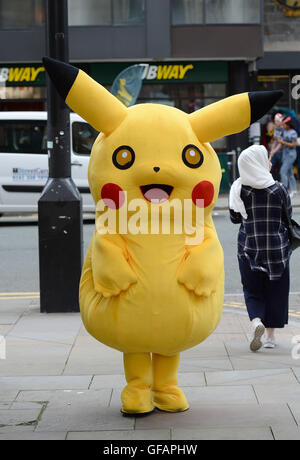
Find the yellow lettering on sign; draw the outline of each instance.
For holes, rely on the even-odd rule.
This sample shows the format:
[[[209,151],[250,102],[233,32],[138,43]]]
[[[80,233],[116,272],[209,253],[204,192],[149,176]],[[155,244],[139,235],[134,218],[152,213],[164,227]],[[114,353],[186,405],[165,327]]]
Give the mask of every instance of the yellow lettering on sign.
[[[23,81],[32,82],[36,80],[39,73],[46,70],[42,66],[37,68],[31,67],[13,67],[9,68],[9,72],[8,81],[13,82],[21,82]]]
[[[172,79],[184,79],[185,76],[189,69],[190,70],[191,70],[195,67],[191,64],[185,66],[183,65],[159,65],[157,68],[157,78],[158,80],[165,79],[163,80]]]
[[[35,81],[36,80],[39,73],[46,70],[45,69],[44,67],[38,67],[36,70],[33,66],[31,69],[31,81]]]
[[[169,74],[172,68],[172,67],[170,64],[169,66],[165,65],[163,66],[158,66],[157,69],[157,79],[159,80],[163,79],[167,79],[169,78]]]
[[[9,70],[9,74],[8,81],[13,81],[17,82],[19,81],[21,77],[23,72],[23,68],[20,68],[16,67],[14,68],[10,68]]]
[[[187,73],[188,70],[192,70],[194,67],[194,65],[190,64],[189,65],[185,65],[187,66],[180,65],[180,73],[179,78],[182,79],[184,78],[186,73]]]
[[[169,75],[169,79],[178,79],[179,73],[179,65],[175,65],[171,67],[173,68],[172,69],[170,74]]]
[[[23,72],[21,77],[20,80],[21,81],[30,81],[31,75],[31,71],[30,67],[25,67],[27,68],[23,68]]]

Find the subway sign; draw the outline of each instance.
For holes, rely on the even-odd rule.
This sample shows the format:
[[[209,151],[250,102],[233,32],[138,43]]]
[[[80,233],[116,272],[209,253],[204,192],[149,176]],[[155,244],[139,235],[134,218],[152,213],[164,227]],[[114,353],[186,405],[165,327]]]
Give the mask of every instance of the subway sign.
[[[0,85],[11,86],[43,86],[46,84],[45,77],[45,68],[42,66],[32,65],[24,66],[13,65],[7,66],[0,67]]]
[[[213,83],[223,83],[228,81],[228,63],[225,61],[162,61],[149,63],[139,62],[145,68],[142,77],[144,83],[181,83],[185,82],[194,83],[204,83],[208,82]],[[90,76],[100,83],[109,85],[112,84],[116,76],[126,68],[138,62],[128,62],[124,63],[112,62],[110,63],[93,63],[89,64],[89,72]]]
[[[200,83],[211,82],[209,83],[228,82],[228,63],[224,61],[163,61],[155,63],[146,63],[140,62],[144,69],[142,78],[144,83],[174,83],[179,82]],[[0,66],[0,86],[46,86],[46,75],[44,66],[33,64],[23,65],[13,64]],[[116,77],[119,73],[137,62],[104,62],[102,63],[87,63],[73,64],[89,74],[94,79],[100,83],[106,85],[111,85]]]
[[[144,71],[142,77],[143,80],[185,80],[186,75],[189,71],[191,72],[194,68],[194,64],[166,64],[158,65],[142,64]]]

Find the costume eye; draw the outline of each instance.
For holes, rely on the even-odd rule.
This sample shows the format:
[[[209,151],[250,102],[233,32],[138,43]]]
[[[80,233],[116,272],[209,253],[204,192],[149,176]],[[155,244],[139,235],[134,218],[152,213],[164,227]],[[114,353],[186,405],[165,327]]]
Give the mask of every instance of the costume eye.
[[[128,146],[119,146],[114,152],[112,158],[112,160],[115,166],[119,169],[127,169],[131,167],[135,160],[135,154],[132,148]]]
[[[190,167],[191,168],[197,168],[201,166],[204,160],[204,158],[202,152],[196,146],[191,144],[192,145],[187,145],[183,150],[182,155],[182,159],[186,166]]]

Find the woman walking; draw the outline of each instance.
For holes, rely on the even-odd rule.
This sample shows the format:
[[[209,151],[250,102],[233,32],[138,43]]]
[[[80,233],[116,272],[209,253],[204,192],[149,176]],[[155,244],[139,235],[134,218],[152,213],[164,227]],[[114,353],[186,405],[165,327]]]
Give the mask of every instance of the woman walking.
[[[297,157],[297,138],[298,136],[294,126],[294,123],[291,117],[288,117],[283,120],[283,129],[284,127],[283,137],[278,139],[277,142],[282,145],[282,165],[280,171],[281,181],[290,192],[291,199],[297,191],[296,181],[294,176],[293,167],[295,161]]]
[[[289,265],[289,260],[291,253],[287,229],[284,223],[284,213],[280,187],[274,180],[270,172],[270,163],[268,159],[268,152],[264,146],[254,145],[243,151],[238,160],[240,178],[233,183],[230,194],[230,214],[232,222],[236,224],[241,224],[238,237],[238,259],[246,306],[252,325],[252,336],[250,346],[251,351],[256,351],[262,347],[262,337],[265,333],[264,347],[273,349],[276,345],[274,332],[276,328],[282,328],[288,323],[289,293],[290,286]],[[282,187],[288,203],[290,215],[292,214],[291,201],[286,188]]]

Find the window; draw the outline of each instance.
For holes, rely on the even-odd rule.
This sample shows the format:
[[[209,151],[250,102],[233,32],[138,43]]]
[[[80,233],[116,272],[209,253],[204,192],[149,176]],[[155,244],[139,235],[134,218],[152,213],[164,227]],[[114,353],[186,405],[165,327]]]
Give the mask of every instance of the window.
[[[112,21],[111,0],[84,0],[84,2],[81,0],[68,0],[68,9],[69,25],[73,26],[75,25],[79,25],[83,26],[88,25],[110,25]]]
[[[172,25],[197,24],[255,24],[260,23],[261,17],[260,10],[261,4],[261,0],[253,0],[249,1],[243,0],[171,0],[172,16]]]
[[[90,155],[93,144],[95,140],[99,133],[93,128],[88,124],[84,122],[73,122],[72,127],[72,136],[73,152],[82,155]]]
[[[183,24],[199,24],[203,23],[203,7],[204,3],[203,0],[173,0],[171,5],[172,9],[172,25]]]
[[[140,24],[144,22],[144,1],[138,0],[113,0],[113,4],[114,24],[117,25]]]
[[[212,23],[223,24],[227,23],[234,24],[234,23],[245,24],[260,23],[260,0],[253,0],[249,1],[241,0],[206,0],[206,23]]]
[[[84,2],[81,0],[68,0],[69,21],[69,25],[121,25],[142,24],[144,20],[145,0],[85,0]]]
[[[47,139],[46,138],[46,121],[39,121],[30,120],[26,121],[0,121],[0,152],[5,153],[47,153],[46,146]]]
[[[20,29],[29,28],[33,26],[43,25],[45,22],[45,15],[44,0],[1,0],[0,5],[0,29]]]

